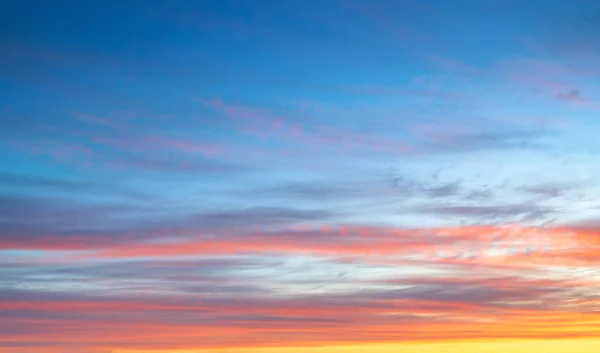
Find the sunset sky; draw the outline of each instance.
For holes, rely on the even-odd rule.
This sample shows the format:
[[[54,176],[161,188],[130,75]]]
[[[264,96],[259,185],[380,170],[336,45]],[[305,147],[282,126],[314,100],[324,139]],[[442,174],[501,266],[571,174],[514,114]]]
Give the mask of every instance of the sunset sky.
[[[0,353],[579,353],[600,353],[600,0],[129,0],[2,0],[0,12]]]

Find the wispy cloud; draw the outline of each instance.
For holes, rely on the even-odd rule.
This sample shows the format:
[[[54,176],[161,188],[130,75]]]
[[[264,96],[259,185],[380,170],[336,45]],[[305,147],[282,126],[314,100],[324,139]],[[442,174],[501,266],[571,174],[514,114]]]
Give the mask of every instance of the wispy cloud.
[[[585,102],[587,101],[579,90],[575,89],[574,89],[569,90],[569,91],[558,94],[558,98],[565,101],[580,102]]]

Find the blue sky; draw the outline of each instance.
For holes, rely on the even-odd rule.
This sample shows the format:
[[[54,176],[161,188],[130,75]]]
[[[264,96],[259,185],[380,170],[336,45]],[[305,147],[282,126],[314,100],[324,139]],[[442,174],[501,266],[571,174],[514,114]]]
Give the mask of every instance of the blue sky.
[[[431,281],[485,273],[500,247],[525,252],[555,244],[554,239],[596,239],[597,228],[600,112],[600,20],[595,17],[598,1],[387,1],[269,1],[28,1],[4,1],[0,7],[0,160],[0,255],[5,258],[0,274],[0,295],[10,302],[20,296],[73,303],[93,292],[101,300],[127,300],[142,292],[158,301],[222,297],[215,325],[235,325],[226,318],[229,300],[243,292],[272,310],[283,293],[320,300],[324,296],[344,296],[370,307],[352,288],[360,287],[385,299],[399,276],[413,288],[432,285],[408,281],[411,276],[429,276]],[[560,274],[585,265],[551,270],[549,264],[527,265],[525,270],[559,281]],[[19,334],[32,342],[29,348],[60,347],[61,337],[46,341],[24,327]],[[598,255],[578,252],[563,241],[565,262],[596,261]],[[490,295],[459,282],[460,289],[482,306]],[[86,348],[124,348],[121,340],[94,341],[89,334]],[[574,293],[561,292],[549,299],[542,293],[527,291],[527,298],[547,303]],[[261,342],[262,334],[248,329],[245,337],[230,344]],[[528,286],[516,268],[505,269],[516,287]],[[61,328],[83,319],[49,314]],[[7,325],[27,325],[31,317],[13,313]],[[477,251],[472,263],[448,263],[448,257],[466,258]],[[337,341],[353,336],[337,321]],[[422,299],[445,302],[455,299],[422,293]],[[179,343],[167,337],[155,347],[175,347]],[[391,244],[402,244],[403,254],[387,253]],[[514,293],[496,300],[527,300]],[[176,273],[181,267],[195,273],[183,278]],[[114,325],[115,317],[97,325]],[[192,269],[205,269],[209,275],[200,275]],[[131,265],[128,275],[117,269]],[[313,342],[328,341],[317,334]],[[365,333],[365,342],[377,339]],[[130,282],[133,274],[142,284]],[[440,337],[454,337],[444,330]]]

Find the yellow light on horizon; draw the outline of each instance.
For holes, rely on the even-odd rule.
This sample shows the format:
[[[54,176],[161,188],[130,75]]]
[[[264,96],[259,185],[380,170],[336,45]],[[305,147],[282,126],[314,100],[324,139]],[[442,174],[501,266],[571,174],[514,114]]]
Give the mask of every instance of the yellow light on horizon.
[[[113,350],[113,353],[243,353],[503,353],[507,352],[516,353],[595,353],[600,352],[600,338],[598,339],[571,339],[539,340],[507,340],[461,341],[426,343],[421,342],[417,343],[377,344],[342,346],[308,347],[279,347],[257,348],[224,348],[190,349],[175,350],[171,349],[159,350]]]

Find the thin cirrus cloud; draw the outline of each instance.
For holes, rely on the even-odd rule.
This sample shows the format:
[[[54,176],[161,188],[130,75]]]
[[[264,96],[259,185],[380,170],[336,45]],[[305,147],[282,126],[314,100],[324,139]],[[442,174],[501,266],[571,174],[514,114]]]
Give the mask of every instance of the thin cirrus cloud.
[[[465,1],[424,3],[384,1],[316,2],[288,1],[267,6],[245,2],[177,2],[168,6],[150,0],[143,10],[131,3],[15,2],[2,3],[0,51],[3,55],[0,116],[0,250],[0,352],[209,352],[291,351],[297,349],[382,351],[454,349],[477,353],[481,341],[518,345],[529,339],[528,351],[542,351],[543,342],[570,347],[596,339],[600,333],[598,267],[600,256],[600,231],[597,220],[597,106],[598,46],[594,46],[597,25],[576,6],[559,1],[544,5]]]

